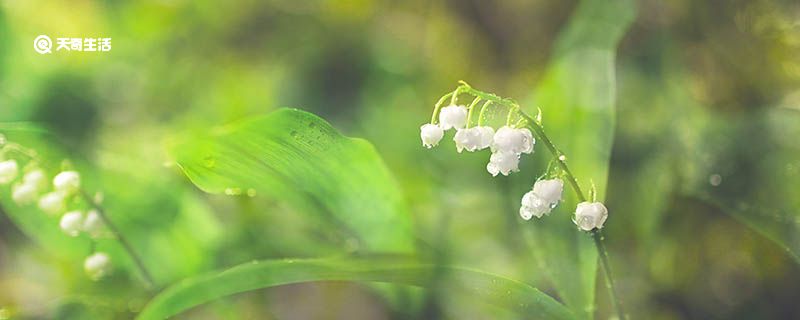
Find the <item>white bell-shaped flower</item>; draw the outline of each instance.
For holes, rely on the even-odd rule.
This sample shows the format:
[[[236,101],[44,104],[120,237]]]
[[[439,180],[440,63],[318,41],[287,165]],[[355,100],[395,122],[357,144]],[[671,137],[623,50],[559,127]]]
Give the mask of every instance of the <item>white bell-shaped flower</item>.
[[[101,236],[104,229],[104,223],[97,210],[90,210],[87,214],[84,220],[83,225],[83,230],[89,234],[93,238],[97,238]]]
[[[12,189],[12,200],[19,205],[26,205],[31,203],[35,201],[38,195],[37,188],[33,184],[24,182],[15,185]]]
[[[98,280],[104,276],[108,274],[111,268],[110,257],[105,253],[101,252],[97,252],[87,257],[84,262],[84,269],[88,276],[93,280]]]
[[[477,150],[478,146],[480,143],[480,133],[476,127],[471,128],[458,129],[453,139],[455,143],[458,152],[461,153],[465,149],[470,152]]]
[[[420,126],[420,134],[423,146],[429,148],[431,148],[438,145],[444,134],[443,129],[438,125],[428,123]]]
[[[525,220],[530,220],[534,216],[540,218],[544,215],[550,212],[552,208],[550,206],[546,201],[541,198],[532,191],[528,191],[523,197],[521,201],[520,216]]]
[[[52,215],[56,215],[64,212],[65,208],[65,195],[61,192],[56,191],[45,194],[41,197],[38,202],[38,207],[43,211],[48,214]]]
[[[0,162],[0,185],[10,184],[16,178],[19,173],[19,167],[16,161],[12,159],[13,160],[7,160]]]
[[[490,158],[490,161],[487,165],[487,171],[494,176],[496,176],[500,173],[507,176],[512,172],[515,172],[519,170],[518,166],[520,161],[519,155],[514,153],[508,152],[493,152]]]
[[[503,126],[495,132],[493,137],[492,150],[495,151],[509,152],[519,154],[525,153],[527,154],[533,152],[533,148],[535,141],[529,129],[523,128],[517,129],[507,126]]]
[[[580,202],[577,206],[573,221],[581,230],[590,231],[596,228],[602,228],[608,216],[608,210],[601,202]]]
[[[563,187],[564,185],[562,179],[547,179],[537,181],[534,185],[532,191],[537,196],[544,201],[551,207],[555,207],[562,199]]]
[[[33,187],[38,191],[40,191],[46,186],[47,182],[47,178],[43,170],[38,169],[27,172],[23,177],[23,183],[27,184]]]
[[[488,126],[478,126],[477,129],[479,133],[479,137],[478,150],[482,150],[490,147],[492,143],[495,132],[493,128]]]
[[[468,109],[464,106],[451,105],[445,107],[440,110],[439,119],[439,124],[443,130],[448,130],[452,128],[460,129],[465,127],[467,121],[468,113]]]
[[[68,195],[76,193],[80,187],[80,176],[78,172],[74,171],[65,171],[56,175],[53,180],[53,185],[56,191],[61,191]]]
[[[495,131],[490,127],[486,126],[478,126],[480,127],[475,127],[463,129],[458,129],[453,139],[456,145],[458,153],[461,153],[463,149],[472,152],[484,149],[490,146]]]
[[[79,211],[71,211],[64,214],[61,219],[59,225],[62,230],[68,235],[73,237],[78,236],[83,228],[84,220],[83,213]]]
[[[540,180],[535,183],[532,190],[526,193],[523,197],[521,203],[520,214],[525,220],[529,220],[533,215],[540,219],[544,214],[549,214],[556,205],[560,202],[563,190],[563,182],[559,179],[551,179],[549,180]]]

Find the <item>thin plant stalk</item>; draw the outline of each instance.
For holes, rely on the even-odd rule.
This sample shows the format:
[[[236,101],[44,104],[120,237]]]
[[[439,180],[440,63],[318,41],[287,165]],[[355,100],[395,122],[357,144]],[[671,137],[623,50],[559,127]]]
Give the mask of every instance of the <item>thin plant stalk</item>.
[[[80,192],[84,200],[91,205],[93,209],[97,211],[98,215],[109,230],[120,243],[134,262],[134,263],[145,282],[148,289],[154,289],[154,283],[153,278],[141,259],[125,236],[121,233],[119,228],[111,221],[105,212],[104,208],[95,201],[82,189]]]

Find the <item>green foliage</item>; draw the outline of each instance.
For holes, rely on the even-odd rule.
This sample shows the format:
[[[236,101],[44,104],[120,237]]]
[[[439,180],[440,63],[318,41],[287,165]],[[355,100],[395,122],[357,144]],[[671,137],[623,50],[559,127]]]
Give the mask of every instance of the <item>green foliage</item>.
[[[446,275],[443,289],[450,295],[465,294],[476,301],[513,311],[517,318],[532,319],[574,319],[573,315],[564,306],[538,290],[525,284],[490,274],[458,267],[440,266],[420,263],[410,258],[374,257],[299,260],[281,260],[255,261],[237,266],[216,274],[188,279],[165,290],[153,299],[138,316],[138,320],[163,319],[177,314],[190,308],[231,294],[294,283],[314,281],[339,281],[382,282],[423,287],[431,284],[430,280],[436,274]]]
[[[171,144],[170,149],[176,161],[193,183],[206,192],[234,195],[266,196],[289,203],[314,219],[322,219],[328,222],[330,228],[341,228],[349,237],[349,245],[365,251],[384,252],[410,252],[413,248],[410,219],[397,184],[372,146],[363,140],[344,137],[322,119],[309,113],[294,109],[283,109],[267,115],[246,120],[215,130],[206,135],[191,134]]]

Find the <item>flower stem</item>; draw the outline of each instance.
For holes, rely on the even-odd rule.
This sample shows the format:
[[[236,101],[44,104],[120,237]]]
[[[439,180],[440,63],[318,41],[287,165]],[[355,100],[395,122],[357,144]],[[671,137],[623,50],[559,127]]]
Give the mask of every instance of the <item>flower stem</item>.
[[[102,207],[96,202],[83,190],[80,191],[82,198],[98,212],[98,215],[102,220],[109,230],[120,243],[134,262],[141,275],[145,282],[147,289],[154,289],[154,282],[150,273],[143,263],[143,261],[133,248],[129,241],[123,235],[113,222],[109,218]]]
[[[546,134],[541,124],[520,110],[519,106],[514,100],[497,96],[493,94],[484,92],[474,89],[466,83],[462,81],[457,91],[475,96],[493,103],[505,105],[511,108],[509,115],[509,120],[512,112],[516,112],[525,120],[527,127],[531,129],[553,155],[557,164],[564,172],[567,180],[578,198],[579,202],[583,202],[587,200],[576,179],[567,165],[565,155],[559,150],[555,146]],[[611,269],[606,248],[604,244],[604,237],[601,229],[596,228],[590,232],[592,236],[606,280],[606,285],[618,317],[623,320],[627,319],[627,315],[624,311],[621,299],[617,293],[615,281]]]

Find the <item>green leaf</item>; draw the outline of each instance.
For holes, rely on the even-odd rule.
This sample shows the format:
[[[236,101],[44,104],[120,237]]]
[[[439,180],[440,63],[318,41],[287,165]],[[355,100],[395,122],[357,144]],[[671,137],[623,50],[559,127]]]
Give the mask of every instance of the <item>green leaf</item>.
[[[170,151],[189,179],[201,189],[210,193],[266,195],[272,198],[288,202],[296,208],[315,215],[310,218],[332,220],[331,227],[341,229],[365,251],[408,252],[413,248],[409,216],[396,182],[375,150],[367,141],[344,137],[324,120],[312,114],[294,109],[282,109],[267,115],[249,119],[214,130],[209,134],[191,134],[170,146]]]
[[[635,16],[633,2],[626,0],[605,1],[601,0],[584,0],[579,4],[568,25],[557,40],[554,57],[540,85],[536,88],[532,103],[525,112],[535,115],[537,106],[542,109],[544,128],[555,144],[566,154],[569,165],[587,195],[592,183],[596,188],[599,200],[604,199],[614,127],[616,88],[614,66],[617,45]],[[571,196],[551,217],[530,225],[532,243],[538,259],[545,268],[563,301],[581,318],[589,319],[593,317],[597,254],[591,239],[586,233],[578,232],[570,220],[576,204],[576,200],[571,190],[564,193]],[[610,208],[608,224],[614,224],[614,208]]]
[[[425,287],[430,284],[445,285],[450,293],[465,293],[485,303],[513,311],[521,318],[544,319],[574,319],[573,315],[562,305],[547,295],[532,287],[522,283],[485,273],[457,267],[438,266],[420,263],[409,258],[381,257],[256,261],[240,265],[216,274],[188,279],[165,290],[158,295],[142,310],[137,319],[141,320],[162,319],[173,316],[190,308],[231,294],[288,284],[317,281],[345,281],[378,282]],[[430,281],[434,275],[445,274],[445,279],[438,279],[434,282]]]

